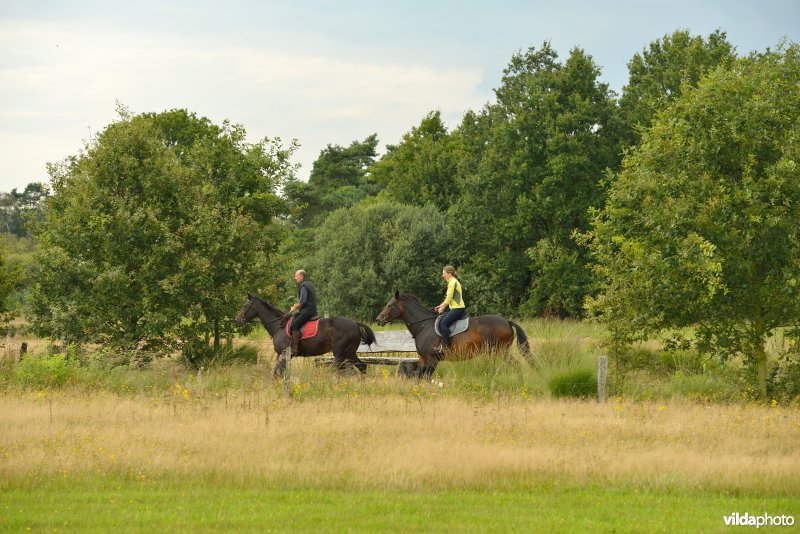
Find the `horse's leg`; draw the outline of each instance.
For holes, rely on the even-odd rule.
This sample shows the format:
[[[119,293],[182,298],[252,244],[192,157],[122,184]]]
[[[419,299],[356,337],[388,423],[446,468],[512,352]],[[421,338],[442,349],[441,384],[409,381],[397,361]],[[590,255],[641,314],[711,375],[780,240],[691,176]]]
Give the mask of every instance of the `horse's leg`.
[[[275,367],[273,371],[273,378],[277,379],[282,377],[284,373],[286,366],[286,361],[284,357],[283,353],[277,353],[277,361]]]
[[[360,372],[362,376],[366,374],[367,366],[364,362],[359,359],[357,354],[359,343],[357,341],[348,348],[346,359]]]
[[[417,375],[419,367],[418,361],[412,361],[410,362],[401,362],[398,366],[398,374],[404,378],[411,378]]]
[[[357,353],[353,353],[353,355],[347,359],[353,364],[353,365],[362,375],[366,375],[367,368],[367,364],[362,361],[358,358]]]
[[[333,366],[340,374],[344,374],[347,368],[346,359],[344,355],[341,351],[334,348],[333,352],[334,358]]]
[[[351,363],[361,374],[361,376],[367,375],[367,365],[359,359],[357,352],[353,352],[350,356],[347,356],[347,361]]]
[[[417,369],[417,379],[421,379],[425,377],[426,371],[428,364],[429,359],[426,356],[420,355],[418,364]]]
[[[362,376],[366,374],[367,365],[358,358],[357,352],[360,342],[360,333],[356,327],[355,337],[348,331],[341,331],[336,333],[332,343],[332,351],[334,354],[336,368],[342,373],[350,370],[349,367],[351,365],[359,371]]]
[[[430,380],[432,375],[434,372],[440,360],[436,358],[430,358],[424,370],[424,374],[425,378]]]

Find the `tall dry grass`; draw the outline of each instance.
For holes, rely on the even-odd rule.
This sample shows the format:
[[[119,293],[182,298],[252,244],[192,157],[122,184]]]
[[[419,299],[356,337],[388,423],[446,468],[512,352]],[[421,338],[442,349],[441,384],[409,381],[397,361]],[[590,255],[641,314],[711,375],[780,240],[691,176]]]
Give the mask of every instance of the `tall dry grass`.
[[[0,397],[0,481],[111,474],[153,481],[192,477],[315,487],[393,489],[504,488],[543,483],[621,485],[792,495],[800,493],[800,412],[795,408],[738,405],[712,406],[677,402],[625,404],[620,400],[601,405],[594,402],[499,397],[488,402],[439,395],[436,387],[405,383],[412,395],[350,395],[288,402],[270,390],[230,393],[225,397],[195,398],[193,392],[179,386],[161,396],[124,396],[64,392]]]

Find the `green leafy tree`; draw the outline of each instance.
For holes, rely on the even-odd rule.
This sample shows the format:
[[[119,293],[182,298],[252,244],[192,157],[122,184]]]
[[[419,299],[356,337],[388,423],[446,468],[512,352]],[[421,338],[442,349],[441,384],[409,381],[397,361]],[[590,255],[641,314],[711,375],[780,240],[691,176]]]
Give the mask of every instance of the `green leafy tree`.
[[[9,262],[7,258],[8,254],[5,245],[0,248],[0,330],[5,331],[10,320],[16,315],[10,297],[18,288],[23,280],[23,271],[19,266]]]
[[[444,215],[432,206],[423,207],[403,205],[393,201],[375,200],[334,211],[320,227],[316,236],[317,251],[309,263],[309,275],[318,287],[321,308],[332,315],[347,315],[363,320],[372,320],[395,290],[415,293],[426,302],[433,303],[441,298],[442,287],[440,281],[441,268],[451,261],[447,255],[452,243]]]
[[[225,123],[220,127],[181,109],[158,114],[122,115],[120,120],[108,126],[85,152],[51,168],[54,193],[45,207],[42,223],[37,226],[39,272],[31,300],[33,324],[40,333],[78,342],[97,341],[129,347],[179,345],[192,354],[213,338],[214,346],[219,346],[220,337],[232,332],[231,315],[246,290],[258,286],[269,273],[269,258],[281,236],[271,220],[284,209],[275,189],[294,170],[288,161],[293,148],[283,149],[278,140],[246,144],[244,128]]]
[[[10,311],[16,314],[22,311],[25,306],[25,298],[31,285],[36,278],[39,269],[35,259],[35,251],[38,245],[33,237],[19,237],[14,234],[7,234],[0,236],[0,250],[4,251],[3,264],[8,276],[9,274],[15,282],[11,291],[4,301]]]
[[[541,313],[548,309],[558,313],[580,314],[582,301],[590,286],[584,271],[585,255],[570,237],[573,229],[588,229],[588,207],[602,205],[604,193],[598,183],[605,169],[617,167],[620,159],[619,128],[612,94],[606,85],[599,82],[599,69],[588,55],[576,47],[562,64],[547,41],[542,47],[514,55],[505,71],[501,87],[496,90],[497,103],[488,106],[480,113],[467,113],[458,131],[463,158],[458,171],[458,198],[447,212],[454,231],[459,235],[458,252],[471,274],[476,308],[497,313],[514,313],[521,307],[526,313]],[[570,276],[569,283],[554,285],[552,254],[558,255],[560,275]]]
[[[710,34],[706,40],[700,36],[693,36],[685,29],[676,31],[652,42],[640,53],[635,54],[628,64],[629,72],[629,83],[624,87],[620,103],[620,109],[628,128],[628,144],[634,145],[639,142],[642,129],[649,127],[655,114],[675,100],[687,89],[695,87],[704,75],[718,66],[730,66],[736,57],[734,48],[727,40],[726,33],[718,30]]]
[[[303,182],[296,179],[290,180],[285,184],[284,191],[287,198],[295,205],[294,214],[301,227],[315,226],[321,222],[327,214],[338,208],[352,206],[368,196],[374,196],[382,189],[375,183],[368,172],[369,167],[375,163],[377,154],[376,149],[378,143],[377,134],[372,134],[362,142],[354,141],[348,148],[335,145],[328,145],[314,163],[308,182]]]
[[[16,188],[9,193],[0,193],[0,230],[21,237],[29,237],[30,235],[27,227],[30,222],[34,221],[40,212],[41,203],[49,195],[49,187],[44,183],[35,182],[27,185],[21,194]]]
[[[450,207],[457,194],[457,186],[455,180],[460,153],[457,134],[451,135],[442,121],[440,112],[436,111],[428,114],[420,124],[404,135],[399,145],[389,147],[386,155],[371,168],[373,179],[384,186],[392,197],[402,203],[423,206],[430,203],[443,211]]]
[[[638,148],[625,159],[623,171],[611,180],[608,203],[595,217],[591,232],[583,237],[597,259],[595,270],[603,279],[602,293],[590,302],[591,308],[603,316],[620,342],[644,338],[666,329],[696,326],[699,348],[718,355],[742,354],[755,370],[757,390],[766,395],[767,367],[765,340],[776,327],[797,325],[800,309],[800,240],[800,167],[800,47],[780,45],[779,49],[738,61],[731,69],[719,68],[659,114]]]

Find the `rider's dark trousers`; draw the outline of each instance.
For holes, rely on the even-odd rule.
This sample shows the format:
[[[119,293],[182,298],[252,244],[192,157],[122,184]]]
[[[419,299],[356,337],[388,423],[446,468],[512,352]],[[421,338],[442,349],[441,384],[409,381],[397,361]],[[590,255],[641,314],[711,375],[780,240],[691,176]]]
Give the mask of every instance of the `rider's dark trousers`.
[[[449,344],[450,329],[450,325],[459,319],[461,319],[466,313],[466,308],[458,308],[454,309],[450,309],[442,318],[439,323],[439,327],[441,332],[442,342],[442,348],[446,348]]]
[[[299,331],[314,315],[310,313],[305,313],[301,311],[295,315],[292,321],[291,328],[292,331]]]

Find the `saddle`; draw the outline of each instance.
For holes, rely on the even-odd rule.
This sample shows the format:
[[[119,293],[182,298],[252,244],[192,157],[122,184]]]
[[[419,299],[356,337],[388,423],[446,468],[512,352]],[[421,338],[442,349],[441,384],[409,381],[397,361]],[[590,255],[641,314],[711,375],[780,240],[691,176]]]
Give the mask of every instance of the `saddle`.
[[[315,316],[307,322],[302,326],[300,330],[301,334],[301,339],[305,339],[313,337],[317,334],[320,318],[319,316]],[[291,338],[291,325],[293,321],[294,317],[292,315],[287,322],[285,328],[286,335]]]
[[[464,317],[451,324],[450,331],[450,335],[453,336],[462,332],[468,329],[469,325],[469,317]],[[435,322],[435,331],[437,335],[441,336],[441,331],[439,325],[442,316],[438,316]]]

